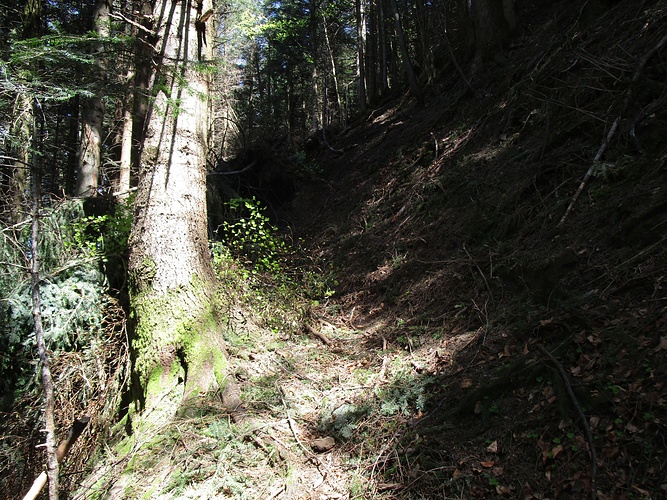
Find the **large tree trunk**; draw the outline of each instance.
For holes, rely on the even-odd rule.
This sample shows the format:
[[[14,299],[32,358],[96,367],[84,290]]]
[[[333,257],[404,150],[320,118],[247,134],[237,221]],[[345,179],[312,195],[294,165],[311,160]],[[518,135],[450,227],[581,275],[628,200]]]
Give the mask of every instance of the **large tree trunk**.
[[[206,26],[208,43],[199,45],[195,24],[200,15],[211,7],[211,0],[196,4],[190,0],[175,2],[158,0],[154,7],[155,26],[161,30],[162,49],[152,87],[154,91],[149,111],[140,169],[135,215],[131,232],[129,264],[131,307],[135,323],[132,341],[134,363],[135,397],[140,406],[167,417],[178,409],[190,410],[195,408],[199,396],[221,388],[225,378],[226,360],[218,332],[212,294],[213,275],[209,256],[206,217],[206,156],[210,126],[208,114],[209,74],[197,59],[200,48],[202,60],[210,60],[212,43],[210,26]]]
[[[512,17],[514,12],[513,7],[513,3],[506,0],[472,0],[471,4],[475,38],[475,53],[473,63],[473,73],[477,70],[481,64],[487,57],[501,49],[501,45],[507,38],[509,34],[509,28],[508,23],[513,22],[515,26],[515,19],[507,20],[506,16]]]

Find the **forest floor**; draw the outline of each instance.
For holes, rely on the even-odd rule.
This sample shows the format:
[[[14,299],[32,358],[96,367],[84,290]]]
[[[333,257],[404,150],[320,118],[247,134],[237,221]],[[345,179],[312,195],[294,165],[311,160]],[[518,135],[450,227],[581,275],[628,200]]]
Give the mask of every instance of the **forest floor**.
[[[470,95],[451,64],[430,88],[424,104],[407,97],[379,106],[345,132],[329,138],[337,153],[323,146],[298,168],[300,193],[286,214],[310,262],[327,263],[312,271],[331,278],[333,294],[300,312],[291,328],[273,327],[240,307],[230,310],[229,355],[243,410],[230,414],[211,401],[197,418],[176,420],[107,451],[105,463],[79,487],[78,498],[217,498],[284,499],[552,498],[667,499],[667,51],[663,37],[667,10],[662,1],[562,3],[519,4],[521,31],[503,53],[470,78],[476,94]],[[592,174],[578,200],[573,197],[589,168]]]

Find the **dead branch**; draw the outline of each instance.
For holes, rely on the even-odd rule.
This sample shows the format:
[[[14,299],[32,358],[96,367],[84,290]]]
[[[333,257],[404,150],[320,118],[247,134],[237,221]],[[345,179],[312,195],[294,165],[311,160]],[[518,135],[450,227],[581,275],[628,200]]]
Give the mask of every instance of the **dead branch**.
[[[333,342],[327,337],[323,334],[319,332],[314,328],[306,323],[305,327],[307,331],[326,345],[329,346],[333,345]]]
[[[467,90],[472,96],[476,96],[476,92],[460,66],[457,60],[451,45],[446,29],[444,32],[444,39],[451,59],[457,71],[461,77],[464,83]]]
[[[254,160],[253,162],[239,170],[232,171],[226,172],[210,172],[206,175],[220,175],[225,176],[238,175],[246,172],[250,170],[257,164],[257,160]]]
[[[375,382],[374,386],[376,386],[383,382],[384,378],[385,378],[387,366],[389,362],[389,359],[387,353],[387,340],[383,335],[382,339],[383,343],[382,347],[383,353],[383,359],[381,369]]]
[[[58,461],[60,463],[66,458],[72,446],[81,434],[89,422],[90,421],[90,417],[86,415],[74,421],[66,439],[63,440],[59,445],[55,453]],[[30,489],[23,498],[23,500],[34,500],[40,493],[47,481],[47,474],[44,470],[35,480]]]
[[[580,420],[588,444],[591,461],[591,499],[594,500],[597,498],[596,485],[597,463],[597,458],[592,433],[586,417],[575,395],[568,377],[567,373],[562,365],[553,354],[544,347],[538,344],[536,347],[555,365],[566,388],[567,392]]]
[[[581,182],[561,220],[559,221],[558,226],[562,225],[572,211],[574,206],[587,185],[590,178],[593,174],[598,163],[607,148],[617,129],[621,119],[629,105],[631,99],[634,93],[634,90],[644,68],[649,59],[659,51],[667,42],[667,34],[650,50],[649,50],[639,62],[625,95],[621,108],[611,127],[606,135],[595,156],[592,163]]]
[[[144,32],[150,36],[157,37],[157,33],[134,21],[125,16],[121,13],[115,14],[117,13],[109,13],[109,17],[119,20],[121,20],[133,26],[139,30]]]

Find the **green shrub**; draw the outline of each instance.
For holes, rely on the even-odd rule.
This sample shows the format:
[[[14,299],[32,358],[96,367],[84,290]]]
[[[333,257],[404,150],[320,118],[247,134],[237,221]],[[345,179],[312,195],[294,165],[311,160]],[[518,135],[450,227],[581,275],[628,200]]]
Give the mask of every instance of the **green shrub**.
[[[40,295],[42,320],[48,349],[55,353],[62,351],[85,351],[89,344],[101,334],[104,328],[104,312],[108,301],[106,280],[99,263],[109,256],[125,252],[131,220],[127,205],[118,205],[113,215],[86,216],[82,200],[68,200],[56,206],[44,209],[42,214],[39,246],[40,258]],[[10,396],[17,390],[29,389],[35,381],[35,360],[36,345],[32,312],[31,277],[29,271],[30,221],[11,227],[0,227],[0,257],[5,264],[0,272],[0,395]]]
[[[222,231],[224,235],[225,244],[234,257],[251,265],[258,271],[279,274],[283,267],[283,257],[286,252],[286,244],[279,236],[277,228],[270,223],[269,217],[265,215],[266,208],[261,206],[259,201],[255,197],[251,198],[235,198],[226,203],[232,213],[237,215],[234,221],[225,221],[222,226]]]

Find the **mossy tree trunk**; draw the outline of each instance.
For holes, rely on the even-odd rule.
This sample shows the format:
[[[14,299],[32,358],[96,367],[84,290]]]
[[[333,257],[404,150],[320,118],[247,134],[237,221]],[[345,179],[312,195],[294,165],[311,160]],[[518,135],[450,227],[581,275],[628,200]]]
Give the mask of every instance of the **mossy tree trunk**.
[[[160,410],[162,414],[196,407],[199,396],[221,389],[226,369],[224,351],[218,336],[213,297],[213,278],[208,247],[205,192],[206,180],[206,156],[210,126],[208,97],[210,73],[206,71],[206,60],[211,61],[211,29],[199,21],[202,12],[212,7],[209,0],[202,3],[189,0],[174,2],[155,1],[152,29],[158,30],[160,42],[154,55],[155,66],[141,161],[135,213],[130,239],[129,276],[133,324],[132,348],[134,363],[135,396],[140,409]],[[202,43],[201,29],[207,29],[207,44]]]

